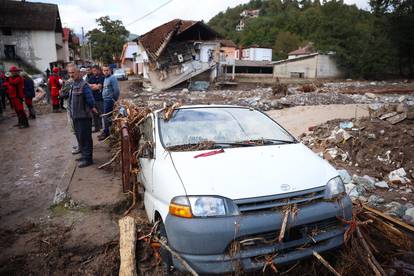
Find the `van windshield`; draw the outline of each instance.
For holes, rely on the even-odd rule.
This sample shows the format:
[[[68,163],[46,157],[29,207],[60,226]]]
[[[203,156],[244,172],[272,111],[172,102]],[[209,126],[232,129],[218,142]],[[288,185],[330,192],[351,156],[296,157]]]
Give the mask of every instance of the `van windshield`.
[[[160,137],[165,148],[172,150],[177,150],[184,149],[186,145],[191,149],[202,149],[222,147],[231,147],[261,145],[292,143],[296,143],[295,138],[264,114],[258,111],[246,108],[222,107],[208,107],[204,108],[185,108],[176,110],[170,120],[165,120],[161,111],[158,117],[160,128]],[[192,146],[201,144],[205,146],[195,148]]]

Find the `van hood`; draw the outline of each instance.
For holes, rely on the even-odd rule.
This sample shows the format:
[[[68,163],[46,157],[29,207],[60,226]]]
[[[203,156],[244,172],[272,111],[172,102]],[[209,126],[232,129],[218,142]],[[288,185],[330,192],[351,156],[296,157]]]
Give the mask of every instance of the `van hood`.
[[[334,168],[301,143],[289,144],[265,146],[230,148],[226,149],[221,153],[203,157],[194,158],[194,156],[204,153],[212,152],[211,150],[182,152],[171,152],[172,159],[186,191],[187,195],[217,195],[233,199],[239,199],[264,196],[287,193],[323,186],[332,178],[338,175]]]

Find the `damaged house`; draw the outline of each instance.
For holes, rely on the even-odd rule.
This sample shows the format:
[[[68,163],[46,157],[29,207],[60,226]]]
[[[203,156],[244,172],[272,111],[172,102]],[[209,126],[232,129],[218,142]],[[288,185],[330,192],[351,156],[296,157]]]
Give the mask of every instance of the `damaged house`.
[[[140,37],[137,41],[139,45],[146,53],[148,57],[148,61],[144,65],[150,81],[155,90],[162,90],[170,88],[185,81],[194,79],[197,75],[197,80],[204,80],[213,81],[217,75],[217,66],[219,58],[221,45],[219,40],[221,36],[201,21],[192,21],[176,19],[159,26]]]

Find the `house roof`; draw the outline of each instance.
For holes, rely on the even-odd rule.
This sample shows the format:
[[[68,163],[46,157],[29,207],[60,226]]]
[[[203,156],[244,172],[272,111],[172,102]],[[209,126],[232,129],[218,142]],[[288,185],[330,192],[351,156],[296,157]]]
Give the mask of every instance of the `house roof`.
[[[313,57],[320,54],[321,53],[314,53],[306,55],[305,55],[293,58],[282,60],[272,62],[272,64],[279,64],[284,63],[291,62],[299,60],[306,59]]]
[[[223,39],[219,40],[219,41],[222,47],[232,47],[236,48],[238,47],[232,40],[228,39]]]
[[[315,53],[315,51],[312,43],[308,43],[307,45],[298,49],[288,53],[288,55],[306,55],[310,54]]]
[[[160,56],[166,46],[174,37],[176,38],[181,37],[184,39],[189,39],[192,35],[191,33],[186,37],[190,30],[197,27],[203,29],[203,33],[198,32],[198,40],[208,36],[213,37],[220,38],[220,35],[210,28],[205,24],[201,21],[193,21],[187,20],[175,19],[155,28],[141,36],[139,39],[133,40],[139,42],[144,48],[150,57],[155,60]],[[208,35],[204,36],[205,33],[208,33]]]
[[[26,30],[44,30],[62,32],[62,27],[58,7],[56,4],[39,3],[22,1],[0,0],[0,28],[8,28]]]

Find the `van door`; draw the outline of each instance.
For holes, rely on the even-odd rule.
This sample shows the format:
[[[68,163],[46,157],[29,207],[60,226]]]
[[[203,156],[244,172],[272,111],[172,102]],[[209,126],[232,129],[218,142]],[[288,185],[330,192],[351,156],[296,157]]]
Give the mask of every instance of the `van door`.
[[[141,171],[140,175],[141,181],[144,185],[146,191],[153,192],[153,167],[156,159],[155,154],[154,126],[153,118],[152,113],[141,125],[140,123],[139,129],[141,136],[139,143],[138,151],[138,155],[139,161],[141,165]]]

